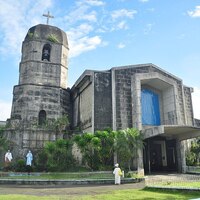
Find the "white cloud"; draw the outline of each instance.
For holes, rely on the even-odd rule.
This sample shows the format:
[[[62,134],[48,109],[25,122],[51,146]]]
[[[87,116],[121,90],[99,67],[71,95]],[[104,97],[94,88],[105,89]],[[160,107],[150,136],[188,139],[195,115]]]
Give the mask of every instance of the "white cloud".
[[[152,31],[153,24],[147,24],[145,28],[144,33],[145,34],[147,35],[148,34]]]
[[[200,17],[200,6],[196,6],[194,11],[189,11],[187,12],[189,16],[195,18],[196,17]]]
[[[10,119],[11,109],[11,103],[0,100],[0,121],[6,121],[9,117]]]
[[[77,40],[70,40],[70,46],[74,47],[71,49],[70,50],[69,55],[70,53],[70,57],[75,57],[81,54],[81,53],[89,51],[97,48],[97,46],[100,46],[102,41],[100,37],[99,36],[89,37],[85,36],[87,37],[78,38]]]
[[[144,3],[150,1],[148,0],[139,0],[139,1]]]
[[[122,21],[117,24],[117,29],[128,29],[127,23],[124,21]]]
[[[200,88],[196,87],[194,87],[194,92],[192,94],[193,107],[194,115],[195,118],[200,119]]]
[[[84,21],[85,20],[89,22],[96,22],[97,20],[97,16],[95,15],[97,15],[96,11],[89,11],[90,7],[89,6],[84,4],[85,5],[80,6],[76,8],[71,12],[67,14],[64,18],[65,18],[66,22],[70,23],[70,27],[71,26],[76,23],[80,21]]]
[[[81,53],[95,49],[102,44],[102,40],[101,40],[100,36],[89,36],[91,32],[92,30],[93,32],[93,26],[90,25],[86,23],[85,24],[81,24],[81,25],[71,29],[67,33],[69,40],[70,51],[69,52],[70,57],[75,57],[81,54]]]
[[[133,18],[136,13],[137,15],[137,11],[135,10],[119,9],[121,10],[116,10],[111,13],[112,20],[113,18],[114,20],[120,18],[124,17]]]
[[[101,6],[105,5],[105,2],[97,0],[86,0],[86,3],[90,4],[88,5],[97,6]]]
[[[125,48],[125,44],[123,43],[119,43],[118,46],[119,49]]]
[[[21,44],[24,38],[27,31],[30,27],[32,25],[34,25],[40,22],[41,22],[42,16],[44,10],[49,8],[52,4],[51,0],[42,1],[38,0],[33,0],[25,1],[27,0],[15,1],[13,4],[13,0],[9,0],[5,1],[1,1],[0,23],[0,27],[1,33],[0,32],[1,42],[0,53],[2,53],[5,55],[15,54],[19,54],[21,49]]]

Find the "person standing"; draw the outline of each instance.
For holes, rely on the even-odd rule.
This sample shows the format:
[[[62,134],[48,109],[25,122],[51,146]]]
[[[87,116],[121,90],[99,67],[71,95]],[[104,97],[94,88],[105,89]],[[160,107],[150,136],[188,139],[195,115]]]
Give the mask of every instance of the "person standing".
[[[115,184],[119,185],[120,183],[121,185],[121,180],[122,172],[120,168],[119,169],[119,164],[117,163],[115,164],[115,168],[113,172],[113,173],[115,176]]]

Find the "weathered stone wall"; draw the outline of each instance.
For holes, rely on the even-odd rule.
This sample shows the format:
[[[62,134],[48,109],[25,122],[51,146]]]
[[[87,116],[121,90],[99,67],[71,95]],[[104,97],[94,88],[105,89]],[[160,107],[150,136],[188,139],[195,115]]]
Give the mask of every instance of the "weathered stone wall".
[[[141,67],[139,68],[132,67],[128,68],[120,68],[115,70],[115,90],[116,96],[115,94],[116,102],[116,129],[119,130],[134,126],[132,124],[132,114],[133,116],[132,110],[135,108],[132,108],[131,87],[131,76],[135,74],[136,73],[140,73],[148,72],[148,67]]]
[[[184,93],[185,105],[185,109],[186,121],[187,125],[193,126],[194,125],[193,110],[192,102],[192,98],[191,94],[192,90],[190,87],[185,87],[184,85]]]
[[[28,150],[30,150],[34,152],[36,152],[43,148],[45,143],[50,141],[54,141],[59,138],[63,138],[63,135],[61,134],[56,134],[55,131],[48,130],[42,129],[10,129],[9,131],[9,129],[5,131],[4,136],[11,142],[11,146],[9,147],[12,152],[13,156],[14,159],[19,158],[21,158],[27,154]]]
[[[45,40],[39,39],[35,39],[33,40],[26,40],[23,42],[22,49],[22,57],[20,65],[20,71],[19,84],[27,84],[25,83],[39,84],[50,85],[60,87],[67,88],[67,75],[68,69],[67,64],[68,48],[64,45],[59,43],[55,43]],[[50,54],[50,61],[42,60],[42,54],[43,46],[46,44],[50,45],[51,49]]]
[[[173,125],[177,124],[177,117],[176,110],[175,95],[174,86],[173,88],[172,86],[167,88],[162,92],[163,96],[163,107],[164,121],[161,123],[164,125]]]
[[[45,40],[37,39],[32,40],[24,41],[22,47],[22,56],[21,58],[22,62],[31,61],[41,61],[42,59],[42,50],[45,43],[50,44],[51,48],[51,53],[50,62],[53,63],[59,63],[64,66],[67,66],[67,61],[68,49],[64,46],[61,44],[55,43]],[[47,61],[42,61],[45,62]]]
[[[30,85],[19,85],[14,87],[13,98],[13,103],[11,115],[11,121],[16,119],[21,120],[21,122],[26,124],[28,126],[37,125],[38,123],[38,115],[40,110],[45,110],[47,115],[47,119],[55,119],[62,116],[64,114],[68,114],[69,118],[71,118],[71,107],[70,94],[69,90],[62,89],[57,87],[34,85],[28,84]]]
[[[94,77],[94,130],[102,130],[106,128],[112,128],[112,100],[111,75],[110,71],[108,72],[95,72]]]
[[[80,129],[85,132],[93,132],[93,104],[94,106],[93,101],[94,98],[93,93],[93,85],[90,79],[86,79],[88,80],[82,80],[82,81],[79,86],[78,86],[72,91],[72,95],[73,113],[73,129]]]
[[[93,108],[93,90],[92,84],[91,84],[86,87],[88,88],[85,88],[83,93],[81,93],[79,97],[80,99],[80,119],[82,130],[85,131],[90,130],[91,126],[92,128]]]
[[[140,74],[145,78],[140,77],[140,81],[149,79],[145,77],[145,74],[157,74],[157,79],[162,80],[167,83],[172,84],[171,88],[167,88],[163,87],[160,94],[162,95],[163,101],[161,102],[163,107],[163,117],[162,122],[163,124],[182,125],[186,124],[185,118],[186,114],[188,118],[187,120],[190,124],[193,119],[191,111],[192,105],[190,100],[191,96],[186,95],[186,100],[182,90],[183,85],[181,80],[170,74],[166,72],[166,73],[158,68],[150,64],[150,65],[127,66],[118,68],[113,68],[114,73],[115,95],[115,99],[116,107],[114,108],[116,111],[116,129],[122,129],[134,126],[133,124],[132,117],[134,116],[134,112],[141,113],[138,109],[134,108],[134,106],[140,106],[135,102],[135,89],[137,90],[136,86],[133,90],[131,83],[131,78]],[[186,101],[188,105],[189,109],[188,110],[184,108],[184,101]],[[139,84],[142,85],[142,82]],[[140,96],[137,97],[140,98]]]
[[[31,84],[46,85],[51,86],[60,87],[61,84],[60,83],[62,78],[61,75],[61,68],[58,64],[41,62],[39,61],[37,61],[32,62],[24,62],[20,64],[20,72],[19,85],[22,84]],[[65,86],[66,84],[66,73],[66,69],[63,73],[63,75],[65,79]]]

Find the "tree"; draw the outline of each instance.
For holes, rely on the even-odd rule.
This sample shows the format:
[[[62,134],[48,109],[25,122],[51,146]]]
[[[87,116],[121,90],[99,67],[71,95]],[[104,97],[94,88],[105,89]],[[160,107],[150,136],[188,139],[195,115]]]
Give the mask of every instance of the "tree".
[[[100,139],[93,134],[91,133],[85,133],[81,135],[76,135],[74,138],[74,142],[77,144],[80,149],[83,156],[83,160],[88,167],[93,170],[94,169],[98,169],[98,153],[97,153],[101,147],[100,144],[101,144]]]
[[[121,164],[124,168],[127,164],[130,171],[131,161],[134,157],[137,157],[137,151],[138,149],[143,147],[143,138],[138,129],[132,128],[128,128],[124,130],[117,131],[116,136],[115,145],[115,149],[118,157],[121,162]]]
[[[100,165],[102,165],[102,167],[111,165],[112,167],[113,163],[114,147],[115,136],[115,132],[110,129],[107,129],[103,131],[96,131],[94,135],[100,139],[101,147],[102,148],[99,148],[98,154]]]
[[[195,165],[199,164],[200,156],[200,138],[197,138],[197,139],[191,142],[191,146],[189,150],[189,151],[186,152],[186,163],[188,166]]]
[[[125,130],[116,131],[108,130],[101,131],[97,131],[93,134],[91,133],[87,133],[80,135],[75,136],[74,140],[82,152],[83,158],[86,163],[90,169],[98,169],[107,167],[113,165],[113,158],[114,152],[116,152],[121,163],[124,163],[121,165],[128,165],[130,170],[131,160],[137,155],[137,149],[143,147],[143,141],[142,136],[138,130],[133,128],[129,128]]]

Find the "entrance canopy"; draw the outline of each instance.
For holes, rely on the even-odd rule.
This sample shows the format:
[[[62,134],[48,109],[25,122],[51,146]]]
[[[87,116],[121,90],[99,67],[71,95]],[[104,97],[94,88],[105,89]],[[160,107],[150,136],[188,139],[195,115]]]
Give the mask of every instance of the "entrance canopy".
[[[146,127],[144,125],[143,129],[144,139],[150,138],[156,136],[161,136],[171,138],[173,139],[184,140],[199,137],[200,137],[200,127],[189,126],[171,125],[160,125],[162,126]]]

